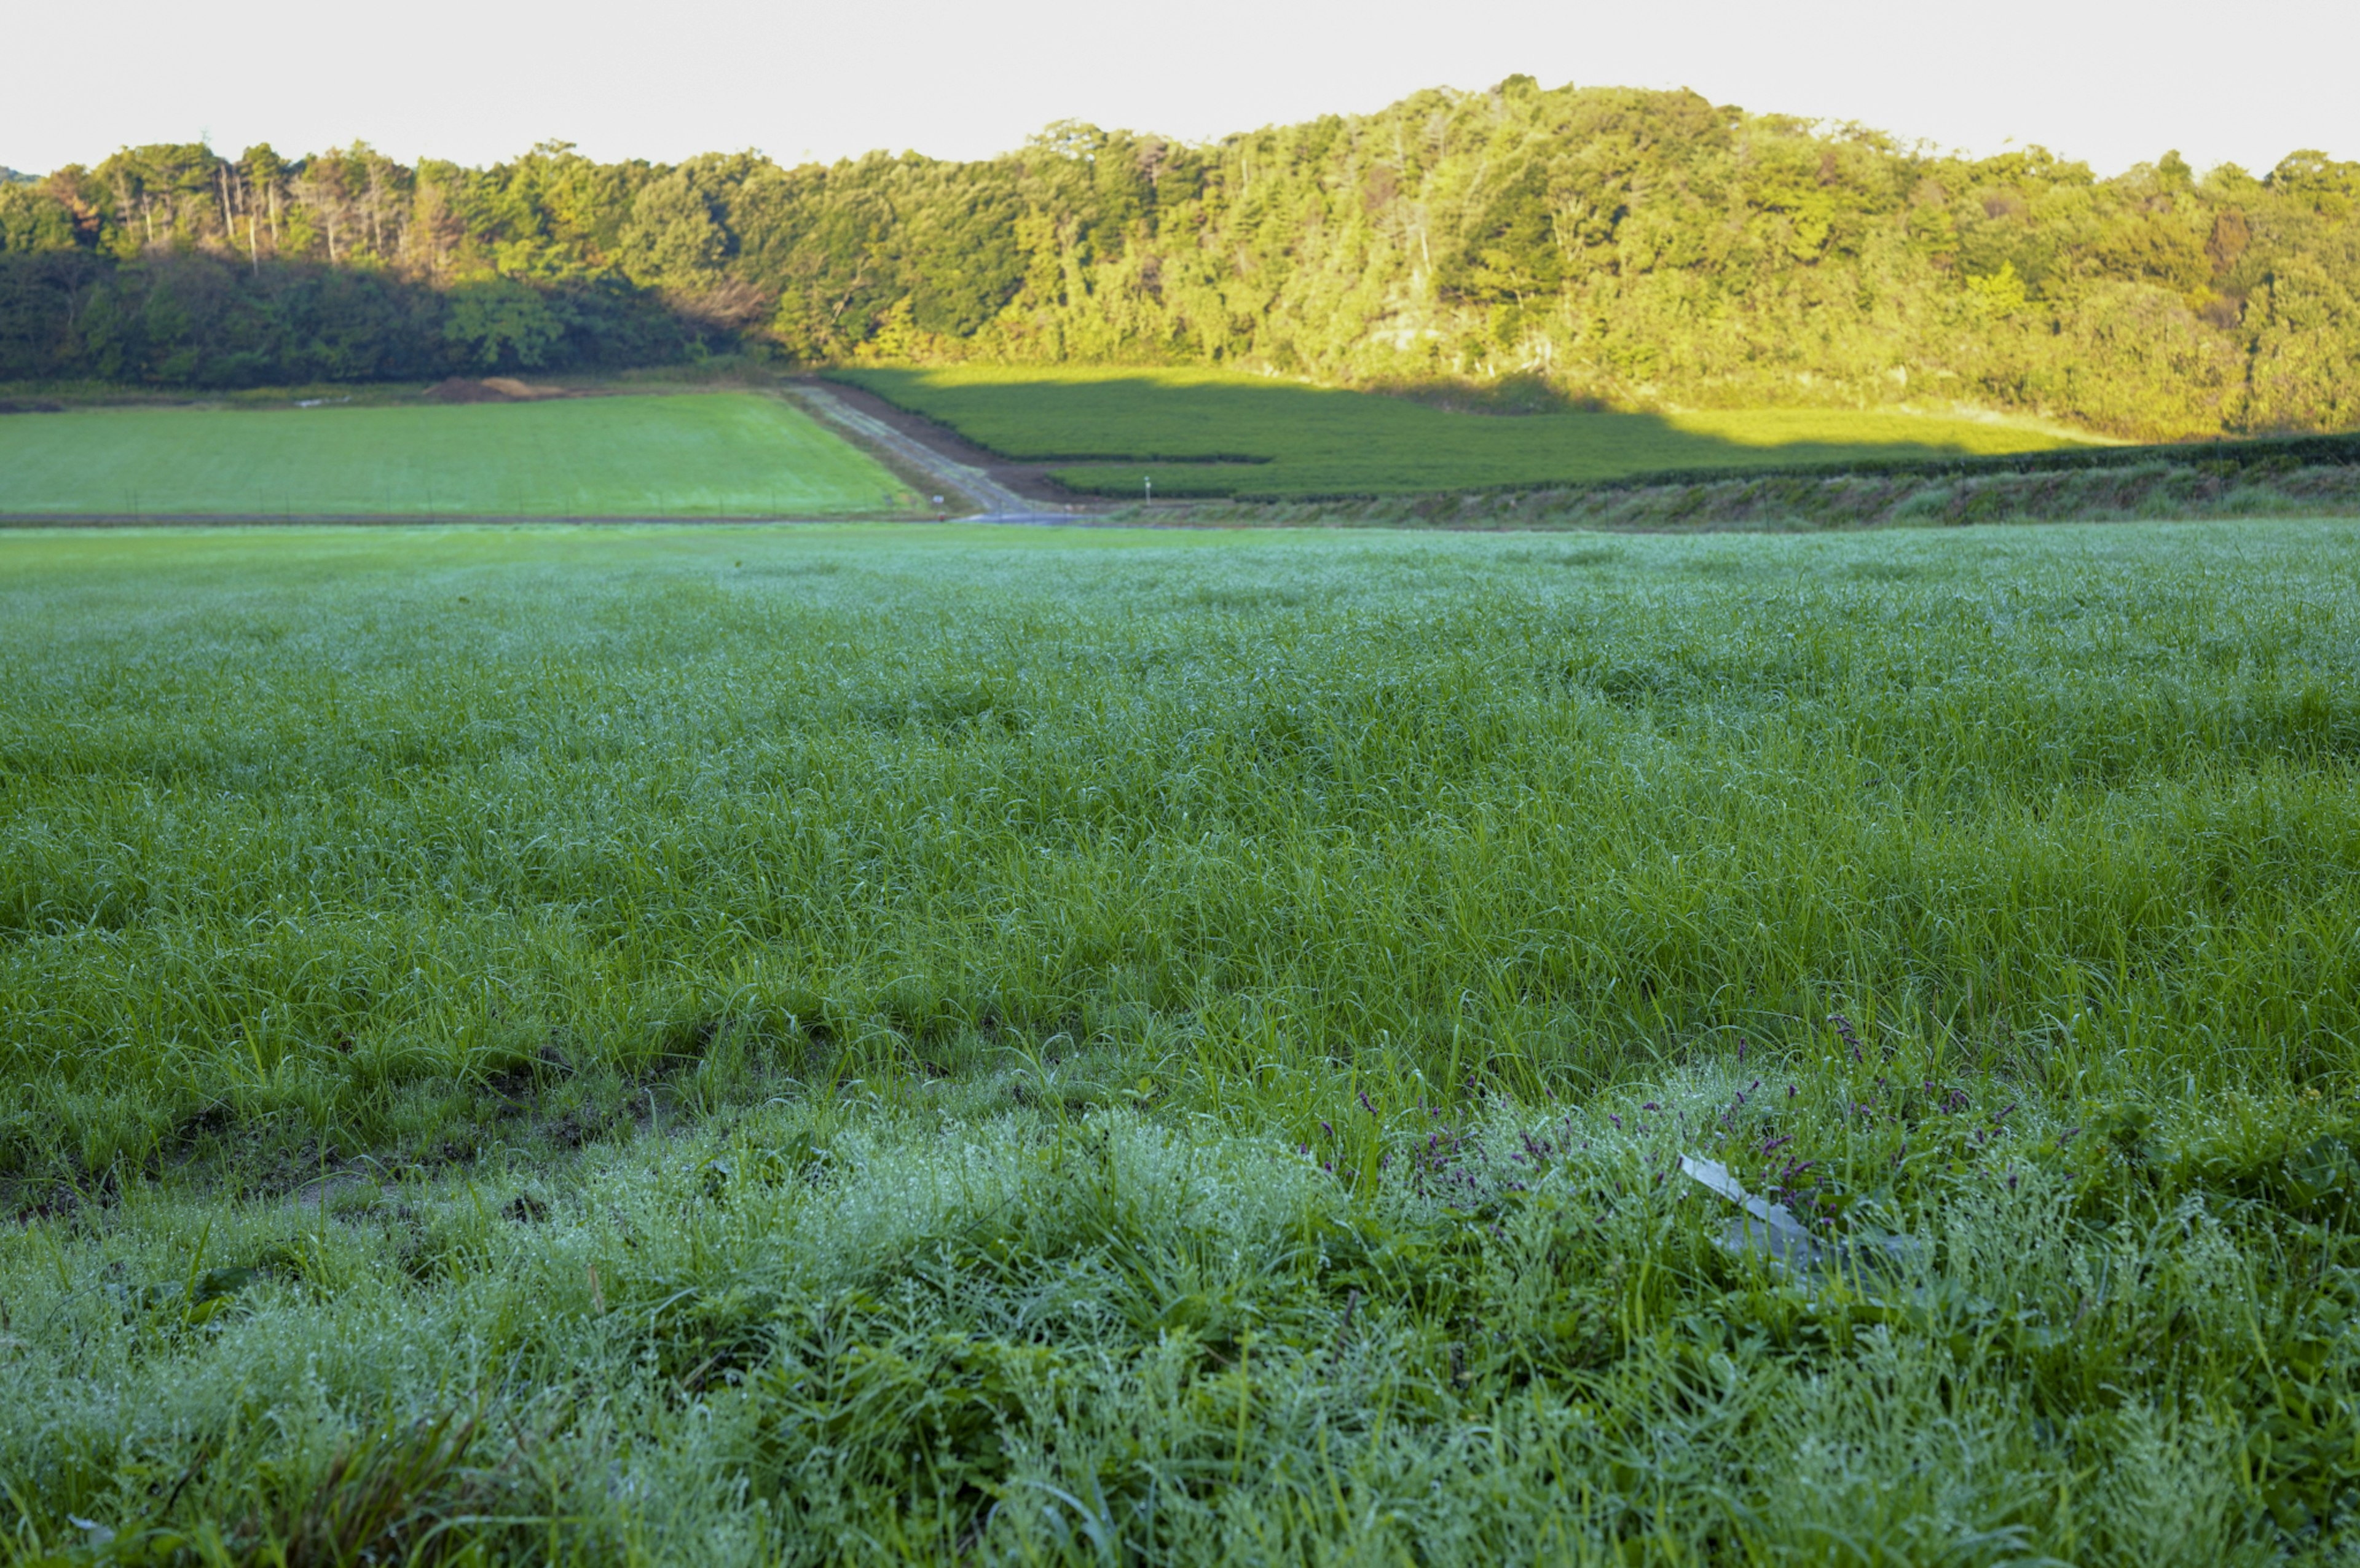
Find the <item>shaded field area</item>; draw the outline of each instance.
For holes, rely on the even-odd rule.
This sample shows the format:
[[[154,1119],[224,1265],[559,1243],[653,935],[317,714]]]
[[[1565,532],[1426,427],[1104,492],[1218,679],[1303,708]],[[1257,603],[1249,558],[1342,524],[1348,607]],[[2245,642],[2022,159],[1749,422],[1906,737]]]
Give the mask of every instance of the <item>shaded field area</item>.
[[[2350,521],[1704,537],[995,530],[956,528],[28,531],[0,539],[0,1192],[17,1228],[0,1258],[0,1538],[15,1556],[677,1561],[2190,1561],[2333,1560],[2360,1508],[2360,533]],[[1842,1261],[1779,1263],[1678,1162],[1717,1160]]]
[[[544,402],[450,407],[83,409],[0,418],[0,516],[214,517],[814,517],[897,512],[909,506],[908,486],[875,462],[781,400],[750,393],[563,398]]]
[[[2068,436],[2019,425],[1884,412],[1805,410],[1488,415],[1446,409],[1419,401],[1220,371],[956,366],[934,369],[878,368],[829,372],[1009,458],[1054,463],[1053,478],[1081,494],[1137,497],[1150,480],[1157,495],[1266,498],[1371,495],[1617,480],[1651,473],[1900,462],[2015,453],[2085,445]]]

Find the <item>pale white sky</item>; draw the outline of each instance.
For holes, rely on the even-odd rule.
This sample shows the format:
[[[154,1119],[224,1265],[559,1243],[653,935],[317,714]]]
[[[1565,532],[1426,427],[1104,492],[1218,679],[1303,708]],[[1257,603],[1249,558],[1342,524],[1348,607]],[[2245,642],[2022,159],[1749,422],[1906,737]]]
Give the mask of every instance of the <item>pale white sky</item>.
[[[1330,112],[1370,111],[1423,85],[1481,88],[1520,71],[1546,84],[1690,86],[1719,103],[1864,124],[1976,153],[2034,141],[2111,173],[2176,147],[2199,169],[2231,160],[2262,172],[2297,147],[2360,159],[2360,0],[1978,1],[1846,0],[1519,3],[1515,0],[1189,0],[1189,4],[1057,0],[669,0],[655,5],[418,0],[393,5],[321,5],[318,0],[126,0],[91,10],[47,0],[0,0],[0,37],[13,63],[0,104],[0,164],[36,172],[142,142],[210,137],[219,150],[267,140],[287,155],[363,138],[392,155],[491,162],[555,136],[603,159],[756,147],[784,161],[906,147],[957,158],[1004,151],[1049,121],[1068,117],[1198,139]]]

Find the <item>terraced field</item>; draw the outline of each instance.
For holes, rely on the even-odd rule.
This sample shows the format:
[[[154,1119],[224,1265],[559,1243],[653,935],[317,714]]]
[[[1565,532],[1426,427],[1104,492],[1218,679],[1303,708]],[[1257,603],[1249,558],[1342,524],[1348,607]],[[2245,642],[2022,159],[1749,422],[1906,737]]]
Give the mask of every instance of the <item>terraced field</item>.
[[[567,398],[518,404],[295,408],[115,408],[0,417],[0,516],[106,516],[126,517],[814,517],[907,512],[912,502],[904,485],[870,458],[778,398],[744,393]]]

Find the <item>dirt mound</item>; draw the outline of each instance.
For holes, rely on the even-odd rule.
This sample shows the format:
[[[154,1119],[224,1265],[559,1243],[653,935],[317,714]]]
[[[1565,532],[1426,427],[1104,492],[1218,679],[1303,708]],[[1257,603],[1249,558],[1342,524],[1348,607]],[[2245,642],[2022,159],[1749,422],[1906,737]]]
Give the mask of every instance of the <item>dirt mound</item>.
[[[559,388],[535,387],[515,377],[497,376],[476,380],[456,377],[447,379],[428,389],[424,395],[431,401],[450,404],[467,404],[536,400],[568,396]]]
[[[428,389],[423,395],[428,400],[448,404],[467,404],[513,401],[509,396],[480,381],[453,377],[445,380]]]
[[[512,377],[486,377],[481,385],[512,400],[535,400],[565,397],[567,393],[558,388],[532,386],[519,379]]]

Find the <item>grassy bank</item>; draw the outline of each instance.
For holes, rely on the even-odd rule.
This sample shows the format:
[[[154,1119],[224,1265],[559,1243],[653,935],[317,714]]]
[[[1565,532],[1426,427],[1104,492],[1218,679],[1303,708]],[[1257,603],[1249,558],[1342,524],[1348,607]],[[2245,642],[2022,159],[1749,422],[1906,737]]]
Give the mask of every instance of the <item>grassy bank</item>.
[[[305,408],[77,408],[0,417],[0,517],[83,516],[147,517],[489,516],[607,517],[826,516],[904,510],[908,489],[873,461],[779,399],[748,392],[447,407],[382,405]]]
[[[816,528],[12,534],[0,548],[0,999],[8,1070],[0,1168],[18,1229],[0,1258],[0,1549],[15,1558],[477,1553],[518,1560],[1155,1560],[2212,1562],[2333,1557],[2359,1511],[2359,957],[2360,538],[2343,523],[1578,539]],[[1678,1155],[1714,1158],[1876,1264],[1797,1273],[1723,1247],[1733,1209],[1679,1172]]]
[[[1129,370],[963,366],[934,369],[877,368],[830,372],[1008,457],[1060,463],[1053,476],[1080,494],[1135,497],[1150,479],[1156,495],[1273,498],[1383,495],[1580,483],[1663,472],[1886,463],[2026,452],[2078,446],[2072,438],[2030,426],[1884,412],[1781,410],[1494,416],[1458,411],[1428,402],[1216,370]]]
[[[2047,469],[2033,464],[1996,471],[1779,474],[1514,491],[1480,491],[1319,502],[1218,501],[1118,512],[1115,517],[1251,526],[1523,528],[1680,531],[1731,529],[1798,530],[2005,523],[2346,517],[2360,513],[2360,445],[2343,462],[2304,461],[2305,454],[2255,446],[2152,457],[2143,462]]]

